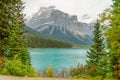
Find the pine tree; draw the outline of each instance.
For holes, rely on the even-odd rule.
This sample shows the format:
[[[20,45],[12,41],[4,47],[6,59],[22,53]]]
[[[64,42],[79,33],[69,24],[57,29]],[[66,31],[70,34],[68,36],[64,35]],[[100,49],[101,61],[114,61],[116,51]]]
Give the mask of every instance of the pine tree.
[[[7,39],[9,35],[10,30],[9,29],[10,24],[9,23],[9,18],[10,20],[9,15],[9,5],[7,5],[8,1],[4,0],[5,1],[0,1],[0,57],[5,57],[6,56],[5,51],[6,51],[8,42]]]
[[[22,13],[23,7],[24,9],[23,4],[21,0],[4,0],[0,1],[0,73],[12,75],[25,76],[34,76],[34,73],[36,77],[36,74],[33,68],[31,67],[30,62],[29,53],[28,55],[27,47],[24,35],[24,31],[23,33],[22,28],[24,25],[24,15]],[[13,62],[15,62],[16,65],[15,66]]]
[[[10,27],[8,26],[11,26],[10,21],[11,17],[10,16],[11,11],[10,10],[10,6],[7,4],[9,4],[9,0],[4,0],[0,1],[0,69],[1,71],[6,60],[6,56],[8,52],[7,48],[8,50],[8,38],[10,34]]]
[[[19,56],[17,57],[25,64],[30,64],[30,60],[29,55],[27,51],[27,46],[24,38],[24,34],[22,30],[22,28],[24,25],[24,15],[22,13],[23,8],[24,8],[23,4],[21,0],[13,0],[15,1],[9,0],[4,0],[0,1],[0,16],[1,14],[0,19],[0,57],[4,57],[3,56],[6,58],[11,59],[15,57],[15,56]]]
[[[94,37],[93,39],[94,43],[93,45],[92,45],[87,53],[87,57],[90,59],[87,61],[87,65],[89,68],[89,72],[90,70],[89,74],[92,76],[97,76],[98,75],[98,71],[101,69],[100,65],[102,64],[101,60],[103,57],[105,52],[104,47],[102,35],[102,31],[101,31],[99,22],[97,20],[97,22],[94,27],[94,33],[93,31]]]
[[[24,16],[22,13],[23,8],[24,8],[23,4],[21,0],[13,0],[15,1],[11,1],[11,4],[9,1],[9,5],[10,4],[12,5],[10,6],[12,11],[11,14],[12,17],[11,22],[12,26],[11,24],[10,29],[11,27],[10,32],[10,36],[8,37],[9,45],[8,43],[9,49],[8,48],[9,52],[9,55],[8,56],[10,59],[17,55],[20,60],[21,58],[21,60],[25,65],[26,63],[30,64],[30,60],[28,59],[30,59],[27,51],[27,46],[25,41],[24,36],[22,29],[23,26],[24,28],[24,18],[23,20]]]

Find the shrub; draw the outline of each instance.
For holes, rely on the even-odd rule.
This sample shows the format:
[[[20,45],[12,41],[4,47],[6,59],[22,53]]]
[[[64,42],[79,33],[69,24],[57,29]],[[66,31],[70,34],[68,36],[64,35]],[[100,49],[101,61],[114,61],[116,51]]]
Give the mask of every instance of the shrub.
[[[54,70],[53,66],[50,66],[46,71],[46,77],[54,77]]]
[[[62,70],[58,73],[56,77],[63,78],[68,78],[69,77],[69,73],[67,69],[68,68],[62,68]]]
[[[24,76],[33,77],[37,77],[37,75],[35,71],[34,72],[34,67],[33,69],[30,65],[26,65],[22,63],[22,61],[14,59],[12,60],[10,60],[6,61],[6,62],[2,71],[0,72],[3,74],[7,75],[20,76]]]
[[[98,75],[98,74],[97,70],[98,71],[97,67],[93,65],[88,65],[90,66],[86,66],[86,75],[89,76],[94,77]]]
[[[71,68],[69,73],[70,77],[75,78],[85,77],[86,75],[86,71],[85,67],[81,65],[80,67],[79,64],[77,68]]]
[[[0,71],[1,71],[3,67],[6,60],[6,58],[4,57],[0,57]]]

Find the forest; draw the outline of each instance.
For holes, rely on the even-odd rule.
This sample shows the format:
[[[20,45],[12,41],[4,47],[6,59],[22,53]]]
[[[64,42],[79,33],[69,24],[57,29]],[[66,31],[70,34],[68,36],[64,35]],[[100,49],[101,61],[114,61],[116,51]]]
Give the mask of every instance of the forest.
[[[33,47],[61,47],[61,46],[58,45],[62,45],[62,47],[66,47],[71,46],[69,44],[56,41],[46,40],[48,39],[42,39],[35,36],[31,36],[26,39],[25,32],[21,29],[25,26],[24,17],[25,15],[21,12],[24,8],[22,0],[1,0],[0,3],[0,74],[16,76],[38,77],[38,74],[32,66],[30,61],[30,57],[28,51],[28,46]],[[94,27],[95,28],[93,33],[94,37],[93,40],[94,44],[90,47],[88,53],[87,51],[87,56],[89,59],[85,62],[88,63],[84,66],[79,66],[76,68],[72,68],[70,71],[69,78],[76,78],[88,80],[120,80],[120,0],[111,0],[113,1],[113,3],[110,8],[106,9],[103,13],[99,15],[99,19],[95,21],[97,22],[96,23]],[[47,77],[54,77],[54,69],[55,68],[51,67],[45,71]],[[45,40],[45,44],[43,46],[42,44]],[[39,43],[38,45],[33,45],[36,44]],[[29,44],[26,43],[31,43]],[[48,43],[53,43],[51,44]]]
[[[48,39],[37,36],[32,35],[34,36],[27,35],[27,40],[29,49],[30,48],[68,48],[72,47],[72,44],[63,42],[61,41]]]
[[[66,42],[55,40],[49,39],[45,37],[41,36],[40,35],[39,33],[32,29],[26,26],[24,28],[23,26],[23,31],[24,31],[27,42],[29,48],[68,48],[72,47],[72,44]]]

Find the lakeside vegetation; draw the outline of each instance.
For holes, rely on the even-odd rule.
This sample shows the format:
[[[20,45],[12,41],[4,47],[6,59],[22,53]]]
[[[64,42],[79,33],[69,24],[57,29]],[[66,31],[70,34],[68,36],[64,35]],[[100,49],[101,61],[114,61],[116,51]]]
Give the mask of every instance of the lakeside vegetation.
[[[22,32],[22,28],[25,24],[24,23],[24,14],[22,14],[23,4],[21,0],[13,0],[15,1],[7,0],[3,0],[1,1],[0,2],[0,16],[1,14],[0,19],[0,72],[1,74],[17,76],[26,76],[31,77],[29,76],[36,77],[38,76],[34,69],[31,65],[30,58],[27,49],[27,42],[25,42],[28,40],[29,46],[33,47],[37,47],[41,46],[46,47],[49,45],[49,47],[53,47],[53,46],[57,47],[61,47],[61,46],[58,45],[62,45],[62,47],[67,47],[72,45],[66,44],[68,43],[63,43],[55,41],[53,42],[50,40],[42,40],[40,37],[40,39],[37,37],[28,37],[28,39],[27,40],[24,38],[26,38],[23,31]],[[76,78],[81,78],[99,80],[119,80],[120,78],[120,31],[120,0],[113,0],[113,4],[111,8],[107,9],[100,15],[100,19],[98,20],[97,21],[94,27],[95,27],[94,33],[94,40],[93,38],[94,44],[91,46],[90,47],[87,55],[89,59],[86,65],[84,66],[78,66],[77,68],[73,68],[69,70],[69,77]],[[45,76],[48,77],[55,77],[54,74],[54,67],[52,67],[50,66],[45,72]],[[61,74],[64,78],[65,69],[61,72]],[[105,51],[105,49],[108,49],[108,52]],[[106,25],[106,21],[108,22]],[[43,42],[44,44],[44,45],[42,44]]]

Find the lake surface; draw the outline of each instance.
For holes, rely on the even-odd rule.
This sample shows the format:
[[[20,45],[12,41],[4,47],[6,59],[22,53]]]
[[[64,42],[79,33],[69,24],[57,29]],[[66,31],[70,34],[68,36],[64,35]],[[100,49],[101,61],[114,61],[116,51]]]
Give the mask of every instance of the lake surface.
[[[84,64],[82,65],[86,64],[86,60],[88,59],[86,55],[87,53],[88,48],[47,48],[43,49],[33,49],[29,50],[31,58],[31,62],[33,66],[36,70],[42,70],[47,69],[51,64],[56,70],[60,70],[65,67],[65,68],[69,68],[68,69],[72,67],[76,67],[78,63],[80,64]]]

